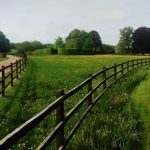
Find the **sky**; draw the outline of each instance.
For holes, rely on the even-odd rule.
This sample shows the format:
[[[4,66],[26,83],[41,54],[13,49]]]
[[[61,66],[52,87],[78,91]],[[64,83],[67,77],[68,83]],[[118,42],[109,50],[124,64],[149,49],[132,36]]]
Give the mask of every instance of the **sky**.
[[[150,0],[0,0],[0,31],[2,31],[11,42],[17,42],[38,40],[44,43],[53,43],[58,36],[60,36],[64,38],[68,35],[70,31],[76,28],[89,32],[92,30],[98,31],[101,37],[103,43],[111,44],[116,45],[119,39],[119,29],[129,26],[131,26],[135,29],[139,27],[144,26],[150,27]]]

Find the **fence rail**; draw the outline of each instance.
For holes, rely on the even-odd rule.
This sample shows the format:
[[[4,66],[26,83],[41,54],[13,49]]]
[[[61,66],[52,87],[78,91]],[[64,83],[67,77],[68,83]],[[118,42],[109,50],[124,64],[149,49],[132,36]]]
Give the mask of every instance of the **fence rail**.
[[[54,139],[56,140],[56,149],[60,149],[58,150],[64,149],[79,127],[82,122],[86,117],[96,103],[113,84],[127,74],[133,70],[141,66],[150,65],[150,58],[146,58],[144,59],[140,59],[132,60],[120,63],[121,64],[114,64],[113,66],[109,67],[104,67],[98,72],[93,75],[89,74],[89,77],[79,85],[75,87],[71,90],[66,93],[65,94],[63,89],[58,91],[57,92],[57,99],[40,112],[9,134],[4,138],[0,141],[0,149],[4,150],[9,148],[15,144],[30,131],[43,120],[49,115],[53,112],[56,111],[56,124],[55,126],[49,134],[44,140],[37,148],[37,150],[42,150],[47,148],[47,146],[51,144]],[[72,108],[65,114],[64,112],[65,104],[64,102],[85,87],[87,87],[87,92],[81,100]],[[65,126],[70,119],[70,118],[74,116],[75,114],[81,107],[85,102],[88,106],[74,126],[66,136],[64,135]],[[101,79],[98,84],[94,87],[93,86],[93,82],[97,77],[101,77]],[[93,94],[100,88],[102,88],[102,90],[96,98],[93,98]]]
[[[17,60],[13,63],[9,63],[11,64],[7,66],[2,66],[2,68],[0,70],[0,82],[1,86],[0,93],[2,96],[5,96],[5,92],[7,88],[9,85],[13,86],[13,83],[16,78],[17,80],[19,76],[25,68],[27,64],[27,57],[25,54],[22,58],[22,59]]]

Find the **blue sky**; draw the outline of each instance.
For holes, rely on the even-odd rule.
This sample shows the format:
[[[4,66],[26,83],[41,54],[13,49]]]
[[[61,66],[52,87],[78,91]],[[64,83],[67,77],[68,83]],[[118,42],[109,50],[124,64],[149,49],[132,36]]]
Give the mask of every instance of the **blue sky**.
[[[104,43],[112,44],[116,44],[119,39],[119,29],[120,29],[126,26],[131,26],[135,29],[141,26],[150,26],[150,18],[149,20],[150,12],[150,0],[0,0],[0,31],[4,32],[7,37],[13,42],[21,42],[27,40],[38,40],[45,43],[53,43],[58,36],[65,38],[72,29],[77,28],[88,31],[94,30],[98,31]]]

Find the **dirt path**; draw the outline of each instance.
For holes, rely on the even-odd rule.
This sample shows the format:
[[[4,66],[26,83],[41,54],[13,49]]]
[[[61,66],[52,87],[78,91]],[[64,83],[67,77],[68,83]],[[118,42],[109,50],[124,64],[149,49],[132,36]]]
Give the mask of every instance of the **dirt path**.
[[[20,59],[20,57],[15,56],[11,55],[7,55],[8,59],[0,62],[0,68],[1,70],[2,66],[7,66],[11,64],[9,63],[14,63],[15,61]]]

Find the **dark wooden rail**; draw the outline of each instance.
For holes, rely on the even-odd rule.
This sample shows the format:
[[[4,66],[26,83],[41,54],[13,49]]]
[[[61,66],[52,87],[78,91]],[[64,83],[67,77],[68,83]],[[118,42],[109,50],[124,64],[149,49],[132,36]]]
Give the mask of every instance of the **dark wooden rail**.
[[[140,59],[132,60],[120,63],[121,64],[114,64],[113,66],[109,67],[104,67],[98,72],[93,75],[89,74],[89,77],[79,85],[75,87],[71,90],[64,94],[64,90],[59,90],[57,93],[57,99],[40,112],[9,134],[4,138],[0,141],[0,149],[4,149],[2,150],[8,149],[15,144],[38,124],[54,111],[56,111],[56,124],[55,126],[49,134],[44,140],[42,143],[39,143],[38,150],[42,150],[47,148],[52,142],[55,138],[56,142],[56,149],[64,149],[79,127],[82,122],[86,117],[93,107],[97,102],[112,85],[117,81],[133,70],[141,66],[150,65],[150,58],[146,58],[144,59]],[[65,114],[64,112],[65,104],[64,102],[67,100],[75,94],[81,91],[84,87],[87,87],[87,94],[85,94],[83,98],[71,109]],[[68,121],[74,116],[85,102],[88,106],[86,109],[81,115],[78,120],[75,124],[73,128],[69,131],[68,135],[65,136],[64,133],[65,128]],[[98,96],[94,98],[93,95],[99,88],[103,88],[102,89]],[[97,81],[97,85],[93,88],[93,81],[98,77],[100,77],[99,81]]]
[[[7,66],[2,66],[2,68],[0,70],[0,82],[1,86],[0,93],[2,96],[6,96],[5,95],[6,88],[10,85],[13,86],[13,83],[15,79],[18,79],[19,75],[25,68],[27,64],[27,56],[25,55],[21,58],[23,59],[15,60],[17,61],[13,63],[9,63],[11,64]]]

